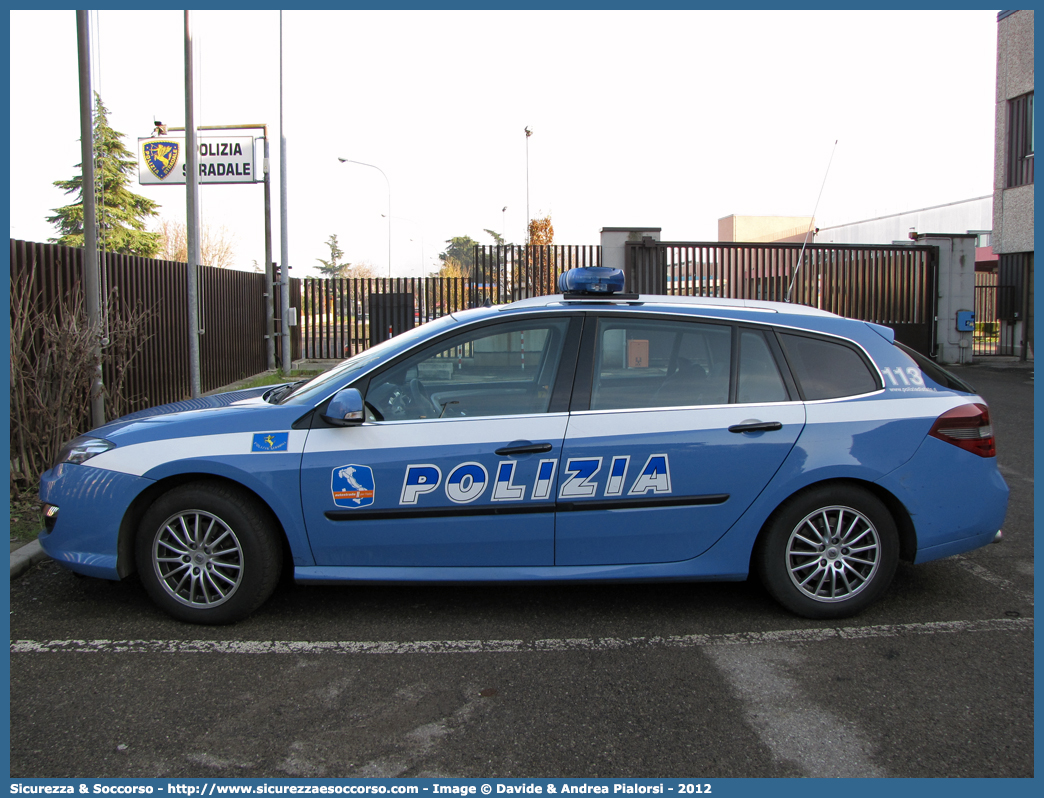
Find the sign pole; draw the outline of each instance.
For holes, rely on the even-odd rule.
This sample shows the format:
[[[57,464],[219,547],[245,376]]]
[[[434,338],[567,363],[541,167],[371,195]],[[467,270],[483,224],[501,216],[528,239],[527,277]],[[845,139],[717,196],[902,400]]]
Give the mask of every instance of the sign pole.
[[[195,196],[198,208],[198,187],[205,183],[224,184],[247,184],[263,182],[264,186],[265,280],[264,296],[266,320],[265,333],[267,368],[275,369],[275,342],[276,338],[274,302],[275,296],[272,244],[270,140],[268,123],[225,125],[194,125],[183,127],[166,126],[157,121],[157,131],[150,137],[138,137],[139,183],[143,185],[190,185],[190,177],[195,174],[197,185]],[[246,131],[263,131],[263,156],[260,166],[256,163],[258,138],[255,134],[248,136],[200,136],[201,131]],[[185,132],[184,141],[180,141],[174,132]],[[197,261],[203,257],[199,247]],[[195,142],[190,141],[189,127]],[[195,165],[189,169],[190,161]]]
[[[274,279],[272,243],[270,157],[268,129],[265,124],[264,133],[264,154],[263,158],[265,235],[265,279],[266,343],[267,368],[273,371],[276,367],[275,357],[274,298]]]
[[[186,178],[187,210],[187,279],[190,384],[191,398],[197,398],[201,395],[198,269],[200,247],[199,241],[198,192],[199,185],[197,136],[195,127],[192,41],[189,10],[184,13],[185,37],[186,156],[187,170]]]
[[[99,337],[92,346],[93,374],[90,389],[91,423],[95,427],[105,424],[104,391],[101,358],[100,268],[97,241],[97,219],[93,117],[94,101],[90,71],[91,56],[88,11],[76,10],[79,66],[79,87],[80,97],[82,176],[81,187],[83,202],[84,260],[83,270],[84,290],[89,329]]]
[[[280,10],[280,87],[279,91],[280,101],[280,151],[281,257],[281,305],[280,309],[281,325],[281,367],[285,377],[289,378],[292,358],[289,325],[289,273],[287,199],[287,142],[283,114],[283,57],[282,12]]]

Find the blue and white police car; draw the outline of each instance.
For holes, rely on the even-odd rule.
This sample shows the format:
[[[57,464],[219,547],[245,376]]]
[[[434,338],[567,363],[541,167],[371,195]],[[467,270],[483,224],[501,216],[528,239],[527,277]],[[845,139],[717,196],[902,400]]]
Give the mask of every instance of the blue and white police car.
[[[41,484],[47,526],[39,538],[49,556],[77,573],[114,580],[137,573],[154,601],[183,621],[218,624],[241,620],[270,597],[287,558],[299,583],[379,582],[743,580],[754,571],[781,604],[807,618],[841,618],[858,612],[886,592],[899,559],[920,563],[967,551],[999,539],[1009,492],[998,470],[989,410],[968,384],[896,342],[889,328],[787,303],[622,294],[622,273],[597,267],[566,272],[559,283],[564,294],[454,313],[385,341],[308,382],[187,401],[126,416],[69,442]]]

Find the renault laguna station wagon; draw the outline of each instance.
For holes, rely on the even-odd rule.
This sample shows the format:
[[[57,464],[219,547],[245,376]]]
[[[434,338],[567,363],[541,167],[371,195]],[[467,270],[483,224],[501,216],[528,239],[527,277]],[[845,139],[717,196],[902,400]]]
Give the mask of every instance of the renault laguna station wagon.
[[[559,281],[562,294],[453,313],[378,344],[309,382],[231,393],[154,408],[113,421],[70,442],[41,484],[47,526],[39,538],[47,554],[74,572],[117,581],[136,572],[154,601],[184,622],[219,624],[243,619],[270,597],[288,555],[295,579],[303,583],[403,582],[407,583],[745,580],[753,572],[782,605],[807,618],[841,618],[859,612],[886,592],[899,560],[921,563],[974,549],[1000,538],[1009,491],[998,470],[989,409],[966,383],[895,341],[892,329],[797,305],[756,301],[623,294],[623,273],[600,267],[567,271]]]

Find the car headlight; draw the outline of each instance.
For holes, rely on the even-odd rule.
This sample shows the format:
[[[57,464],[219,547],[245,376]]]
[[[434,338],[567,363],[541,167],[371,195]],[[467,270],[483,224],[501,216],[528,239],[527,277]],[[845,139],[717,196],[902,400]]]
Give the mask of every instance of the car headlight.
[[[76,438],[64,445],[58,456],[56,464],[65,463],[80,464],[97,455],[114,448],[115,444],[105,439],[84,435]]]

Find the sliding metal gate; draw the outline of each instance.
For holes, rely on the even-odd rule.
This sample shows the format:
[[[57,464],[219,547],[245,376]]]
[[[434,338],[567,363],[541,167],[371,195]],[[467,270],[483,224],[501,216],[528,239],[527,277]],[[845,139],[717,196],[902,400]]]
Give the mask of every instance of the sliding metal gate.
[[[718,242],[659,242],[648,239],[626,244],[625,267],[628,291],[687,296],[703,296],[784,301],[790,289],[790,301],[846,316],[892,327],[900,341],[929,356],[934,355],[937,296],[937,259],[935,247],[920,245],[905,246],[815,245],[803,249],[801,244],[724,243]]]

